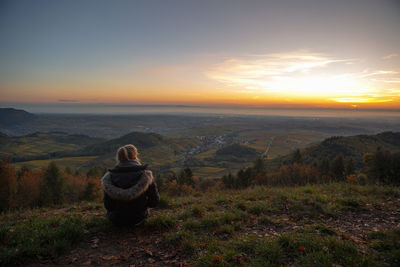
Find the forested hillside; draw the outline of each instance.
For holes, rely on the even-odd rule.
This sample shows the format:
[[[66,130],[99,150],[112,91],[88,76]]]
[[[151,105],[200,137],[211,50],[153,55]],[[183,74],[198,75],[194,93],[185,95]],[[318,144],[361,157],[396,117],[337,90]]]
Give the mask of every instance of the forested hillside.
[[[394,152],[400,151],[400,132],[385,132],[374,135],[339,136],[330,137],[320,143],[301,149],[302,158],[305,164],[310,165],[322,159],[326,159],[330,161],[334,160],[338,155],[342,155],[346,159],[352,158],[356,167],[359,168],[362,166],[363,157],[365,153],[376,151],[377,147],[383,150],[388,150]],[[292,160],[291,154],[275,160],[275,162],[288,163]]]

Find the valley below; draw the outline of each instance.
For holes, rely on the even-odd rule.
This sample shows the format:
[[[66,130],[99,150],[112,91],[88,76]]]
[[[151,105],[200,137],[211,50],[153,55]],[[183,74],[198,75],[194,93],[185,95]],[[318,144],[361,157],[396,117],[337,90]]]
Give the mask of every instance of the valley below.
[[[332,136],[346,136],[366,134],[374,134],[386,131],[400,131],[400,124],[396,117],[372,118],[300,117],[220,114],[174,115],[90,115],[68,114],[32,114],[28,113],[12,123],[3,120],[0,130],[3,134],[0,138],[0,157],[9,157],[18,168],[24,165],[35,168],[46,166],[52,160],[64,167],[68,167],[85,172],[93,166],[103,169],[112,168],[115,163],[114,154],[118,147],[130,143],[137,146],[143,163],[149,164],[150,168],[159,173],[167,173],[185,167],[190,167],[199,179],[216,179],[228,173],[235,173],[241,168],[248,166],[259,156],[272,161],[292,153],[297,149],[301,149],[320,142]],[[240,156],[239,152],[227,155],[220,149],[240,145],[235,149],[249,148],[250,152]],[[15,116],[19,111],[15,111],[1,116]],[[30,119],[24,120],[24,116]]]

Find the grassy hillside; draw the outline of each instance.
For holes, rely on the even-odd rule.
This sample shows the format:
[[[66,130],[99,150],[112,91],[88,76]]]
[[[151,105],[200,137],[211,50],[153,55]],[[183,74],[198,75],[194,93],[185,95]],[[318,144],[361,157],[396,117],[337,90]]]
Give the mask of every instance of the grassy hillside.
[[[205,193],[200,192],[182,197],[169,198],[163,195],[159,208],[155,209],[145,225],[137,228],[116,229],[111,226],[105,217],[105,211],[101,204],[88,203],[60,208],[21,211],[0,215],[0,264],[21,263],[32,263],[70,265],[98,265],[119,264],[123,265],[188,266],[343,266],[398,266],[400,262],[400,187],[361,186],[342,183],[292,188],[274,188],[256,187],[238,191],[209,191]]]

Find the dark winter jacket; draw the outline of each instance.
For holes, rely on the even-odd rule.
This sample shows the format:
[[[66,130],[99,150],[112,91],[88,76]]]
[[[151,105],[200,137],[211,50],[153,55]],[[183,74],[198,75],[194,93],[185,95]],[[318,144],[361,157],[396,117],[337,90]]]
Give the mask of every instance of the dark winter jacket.
[[[141,165],[136,161],[125,162],[120,163],[104,175],[102,179],[102,185],[104,192],[104,204],[107,211],[108,218],[117,226],[126,226],[139,224],[145,220],[148,216],[148,207],[155,207],[159,201],[159,196],[156,184],[153,180],[152,172],[146,169],[147,165]]]

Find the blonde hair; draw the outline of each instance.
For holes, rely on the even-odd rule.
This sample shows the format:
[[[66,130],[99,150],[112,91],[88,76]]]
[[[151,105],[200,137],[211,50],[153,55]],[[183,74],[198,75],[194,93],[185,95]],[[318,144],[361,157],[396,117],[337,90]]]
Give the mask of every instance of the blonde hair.
[[[127,145],[120,147],[117,152],[116,157],[116,161],[119,162],[124,162],[134,160],[140,162],[139,158],[138,157],[138,153],[137,149],[134,145],[130,144],[127,144]]]

